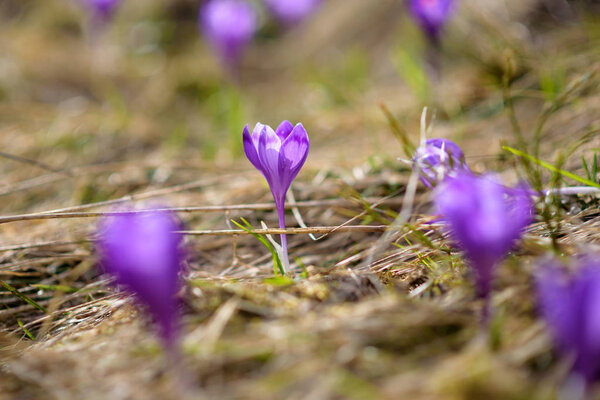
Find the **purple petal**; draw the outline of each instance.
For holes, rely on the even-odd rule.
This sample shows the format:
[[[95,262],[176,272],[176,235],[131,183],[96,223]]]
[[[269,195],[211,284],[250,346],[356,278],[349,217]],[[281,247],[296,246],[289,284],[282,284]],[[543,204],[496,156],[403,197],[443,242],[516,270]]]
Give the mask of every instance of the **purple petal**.
[[[224,62],[234,65],[239,61],[243,51],[254,35],[257,25],[257,16],[255,10],[249,3],[244,0],[210,0],[200,9],[199,22],[204,33],[212,46],[218,53]]]
[[[281,151],[278,168],[280,172],[279,179],[279,184],[283,191],[283,197],[296,177],[307,158],[309,147],[309,142],[307,133],[302,124],[297,124],[281,146]]]
[[[301,123],[298,123],[293,129],[282,144],[283,158],[285,161],[286,169],[289,169],[291,174],[291,180],[294,179],[306,160],[309,149],[309,141],[307,132]]]
[[[444,221],[448,224],[451,236],[458,244],[464,252],[474,270],[480,295],[485,296],[491,287],[491,282],[494,267],[503,259],[519,237],[530,220],[531,202],[523,197],[515,200],[508,190],[489,176],[479,177],[467,172],[461,172],[456,177],[447,180],[435,190],[434,197],[436,206]],[[522,216],[527,214],[528,218]]]
[[[277,127],[276,131],[275,131],[278,136],[282,142],[288,137],[294,128],[294,127],[289,121],[285,120]]]
[[[245,154],[248,159],[252,164],[256,168],[260,171],[262,171],[262,166],[259,159],[257,151],[258,138],[259,134],[251,135],[256,137],[251,137],[248,127],[248,125],[246,125],[243,131],[243,146]]]
[[[575,272],[573,278],[569,278],[558,262],[554,261],[547,262],[537,278],[537,290],[541,313],[546,321],[555,340],[560,350],[567,355],[574,358],[573,372],[583,378],[589,386],[600,378],[600,264],[596,255],[587,255],[579,259],[579,267]]]
[[[413,17],[425,32],[429,35],[431,39],[437,40],[442,29],[451,15],[453,10],[454,0],[409,0],[409,9]]]
[[[258,146],[258,139],[262,133],[264,129],[267,125],[265,125],[259,122],[258,121],[253,129],[252,134],[253,139],[254,138],[256,138],[255,143],[256,146]]]
[[[465,158],[464,154],[461,148],[457,144],[450,140],[441,138],[432,138],[425,141],[425,146],[429,146],[436,147],[443,150],[452,157],[456,158],[459,162],[463,163]]]
[[[278,19],[287,24],[292,24],[297,23],[306,18],[316,10],[322,1],[323,0],[264,0],[270,12],[274,14]]]
[[[576,321],[573,328],[578,330],[579,338],[578,336],[577,350],[578,356],[574,368],[590,382],[600,378],[600,265],[596,260],[588,259],[583,261],[577,276],[574,280],[574,290],[573,297],[575,309],[570,309],[571,313],[579,316],[578,321]]]
[[[416,149],[412,161],[413,170],[417,172],[421,181],[427,186],[431,187],[442,181],[447,177],[453,177],[460,172],[470,172],[465,160],[464,154],[458,145],[448,139],[434,138],[426,141],[423,145]]]
[[[178,275],[182,267],[181,235],[174,232],[181,229],[178,223],[170,213],[169,212],[133,213],[107,217],[101,221],[98,244],[101,257],[101,262],[106,272],[114,276],[117,283],[135,295],[138,300],[146,306],[159,324],[163,338],[168,342],[173,338],[174,319],[176,315],[177,302],[175,296],[179,288]]]
[[[263,173],[268,182],[276,201],[280,201],[285,195],[287,189],[281,180],[281,172],[279,168],[279,160],[280,156],[281,142],[279,138],[269,126],[265,126],[262,131],[259,139],[258,152],[259,159],[263,169]]]
[[[99,19],[106,21],[111,18],[117,8],[122,0],[83,0],[83,1]]]
[[[540,306],[540,310],[550,328],[551,332],[563,351],[570,349],[576,344],[574,335],[575,323],[575,314],[573,311],[573,297],[571,291],[571,287],[569,278],[562,267],[556,261],[550,261],[543,267],[536,280],[537,295]]]

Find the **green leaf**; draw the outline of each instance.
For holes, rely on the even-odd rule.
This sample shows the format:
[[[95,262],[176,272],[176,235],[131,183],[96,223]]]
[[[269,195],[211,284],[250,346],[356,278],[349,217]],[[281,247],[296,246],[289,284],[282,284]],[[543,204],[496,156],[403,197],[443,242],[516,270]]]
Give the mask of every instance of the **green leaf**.
[[[586,173],[588,179],[591,180],[592,178],[592,172],[589,168],[587,163],[583,155],[581,156],[582,164]]]
[[[30,286],[32,286],[42,290],[55,291],[59,291],[67,293],[73,293],[78,291],[78,289],[76,288],[71,287],[63,285],[50,285],[38,284],[34,284]]]
[[[230,221],[241,229],[247,232],[257,239],[261,243],[271,252],[273,260],[273,264],[274,274],[277,276],[279,273],[283,277],[285,275],[283,267],[275,249],[269,242],[266,238],[259,234],[254,233],[252,225],[246,220],[242,217],[241,219],[245,226],[241,224],[234,220]]]
[[[277,277],[265,278],[263,281],[264,283],[275,286],[288,286],[293,284],[294,280],[291,278],[284,276],[275,276]]]
[[[17,322],[18,324],[22,329],[26,335],[28,337],[33,341],[35,341],[35,338],[31,333],[24,325],[20,319],[18,319]]]
[[[25,302],[31,305],[35,308],[47,314],[47,310],[42,306],[29,297],[21,293],[15,288],[3,281],[0,281],[0,284],[14,295]]]
[[[580,177],[570,172],[556,167],[547,162],[538,159],[519,150],[512,148],[508,146],[502,146],[502,149],[520,157],[524,158],[551,171],[559,174],[563,176],[574,180],[580,183],[596,188],[600,188],[600,184],[585,178]]]
[[[405,156],[409,159],[413,157],[416,147],[412,142],[409,137],[409,133],[405,130],[384,103],[380,103],[379,107],[384,114],[387,120],[391,130],[395,137],[401,142]]]
[[[305,265],[300,258],[295,258],[296,263],[299,265],[302,270],[302,272],[299,276],[303,279],[307,279],[308,277],[308,273],[307,269]]]

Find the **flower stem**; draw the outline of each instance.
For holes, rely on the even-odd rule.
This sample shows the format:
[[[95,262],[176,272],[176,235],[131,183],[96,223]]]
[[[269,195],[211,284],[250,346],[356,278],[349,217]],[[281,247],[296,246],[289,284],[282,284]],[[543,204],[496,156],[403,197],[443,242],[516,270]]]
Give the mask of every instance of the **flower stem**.
[[[543,191],[544,195],[548,196],[548,195],[552,194],[563,195],[595,195],[600,194],[600,189],[595,187],[585,186],[574,186],[572,187],[565,187],[554,189],[548,189]]]
[[[284,272],[289,275],[290,271],[290,267],[288,254],[287,235],[285,234],[281,234],[281,246],[283,250],[283,260],[281,260],[283,264]],[[286,228],[285,219],[285,199],[276,205],[279,221],[279,226],[282,230]]]
[[[480,319],[480,326],[482,331],[486,332],[486,336],[489,333],[491,321],[491,298],[490,300],[491,295],[488,293],[481,297],[483,302]]]

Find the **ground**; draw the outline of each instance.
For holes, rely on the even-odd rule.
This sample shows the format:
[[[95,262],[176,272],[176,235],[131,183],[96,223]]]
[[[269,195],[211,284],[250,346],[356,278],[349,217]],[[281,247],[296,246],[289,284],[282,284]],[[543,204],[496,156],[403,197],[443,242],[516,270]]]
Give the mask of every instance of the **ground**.
[[[571,255],[594,250],[600,240],[597,197],[569,195],[556,204],[538,202],[540,215],[498,270],[493,293],[494,318],[487,330],[480,323],[481,302],[476,299],[466,263],[432,215],[431,191],[419,185],[406,227],[393,222],[402,208],[411,171],[398,136],[404,132],[418,143],[422,108],[428,106],[429,136],[450,138],[460,144],[473,171],[497,173],[508,185],[529,177],[521,161],[500,146],[512,146],[587,179],[582,157],[590,166],[590,179],[599,181],[592,163],[599,145],[598,53],[600,37],[594,8],[584,2],[570,2],[571,16],[536,1],[464,3],[446,30],[441,53],[442,74],[428,78],[422,60],[427,44],[404,12],[400,1],[329,0],[312,20],[290,29],[266,25],[247,53],[235,80],[222,69],[197,34],[195,1],[126,2],[113,22],[98,33],[86,32],[85,14],[76,4],[57,0],[17,0],[0,3],[0,278],[4,284],[0,296],[0,399],[168,399],[172,398],[243,399],[556,399],[568,374],[569,362],[559,356],[537,311],[533,277],[549,253]],[[150,204],[176,208],[187,229],[204,233],[186,236],[186,269],[183,277],[181,359],[168,361],[155,337],[152,322],[130,296],[116,290],[98,270],[94,243],[97,214],[125,205],[141,208]],[[274,125],[284,119],[304,123],[312,142],[308,162],[291,188],[299,207],[287,214],[288,226],[371,226],[326,234],[290,236],[290,256],[297,271],[294,278],[275,277],[270,252],[250,235],[219,235],[244,217],[255,227],[277,225],[267,184],[240,152],[242,126],[260,121]],[[540,167],[543,187],[556,185],[556,175]],[[580,185],[566,177],[559,185]],[[56,216],[58,211],[80,214]]]

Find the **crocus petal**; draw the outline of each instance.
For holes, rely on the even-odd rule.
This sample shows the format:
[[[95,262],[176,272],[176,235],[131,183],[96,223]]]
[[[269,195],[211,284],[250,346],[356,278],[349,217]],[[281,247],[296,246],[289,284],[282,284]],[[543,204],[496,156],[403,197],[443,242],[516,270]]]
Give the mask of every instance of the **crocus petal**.
[[[461,148],[457,144],[452,141],[448,139],[438,138],[432,138],[425,141],[425,146],[430,146],[445,150],[443,151],[451,157],[454,157],[459,163],[460,165],[464,164],[465,160],[465,156]]]
[[[413,170],[418,173],[420,179],[426,186],[431,187],[442,181],[447,177],[454,177],[459,172],[471,172],[466,163],[464,154],[458,145],[447,139],[433,138],[425,141],[425,143],[415,150],[412,160]]]
[[[257,22],[257,16],[252,6],[246,0],[210,0],[201,8],[198,20],[202,30],[212,46],[226,64],[233,65],[238,63],[244,49],[252,38],[256,30]]]
[[[95,15],[99,19],[106,21],[112,16],[122,0],[83,0],[83,2]]]
[[[294,128],[294,127],[289,121],[285,120],[278,126],[275,132],[282,142],[288,137]]]
[[[573,313],[573,299],[569,277],[557,262],[552,261],[546,263],[537,277],[536,282],[537,293],[540,305],[540,311],[550,326],[552,333],[562,350],[567,350],[573,348],[575,344],[573,330],[576,329],[575,320],[575,313]]]
[[[263,124],[259,123],[257,123],[253,129],[252,134],[252,141],[257,152],[258,153],[260,138],[263,133],[263,132],[267,126]]]
[[[288,167],[292,172],[292,180],[294,179],[306,160],[309,149],[309,141],[307,132],[301,123],[298,123],[293,129],[282,144],[282,151]]]
[[[296,177],[303,165],[308,155],[309,145],[308,136],[302,124],[297,124],[294,128],[291,133],[281,145],[281,149],[278,168],[280,172],[279,180],[283,191],[283,197]]]
[[[574,281],[575,291],[573,295],[577,306],[581,309],[579,312],[579,321],[575,324],[574,329],[578,329],[580,335],[577,350],[579,356],[576,359],[575,369],[590,382],[600,377],[600,264],[593,260],[585,260],[579,263],[583,264],[577,277]]]
[[[258,152],[259,159],[261,163],[264,175],[268,182],[276,201],[280,201],[282,197],[284,197],[288,187],[284,187],[280,179],[281,172],[279,168],[279,164],[281,143],[279,138],[271,128],[265,125],[259,139]]]
[[[256,168],[260,171],[262,171],[262,166],[259,159],[257,151],[258,137],[258,133],[255,138],[251,137],[248,127],[248,125],[246,125],[243,131],[243,146],[245,154],[248,159],[252,164]]]
[[[441,31],[452,13],[454,4],[454,0],[409,0],[409,9],[413,17],[425,32],[434,40],[438,38]]]
[[[297,23],[306,18],[318,8],[322,0],[265,0],[265,2],[270,12],[271,12],[281,21],[286,24],[292,24]]]
[[[497,182],[490,176],[484,176],[480,177],[468,172],[462,172],[455,177],[444,181],[442,185],[438,186],[434,194],[435,203],[439,213],[448,226],[452,237],[464,252],[474,271],[477,281],[479,295],[486,296],[489,291],[494,267],[504,258],[515,242],[519,238],[531,218],[520,217],[524,215],[529,216],[531,211],[531,200],[526,201],[524,197],[515,202],[510,190]],[[516,209],[523,207],[527,210]]]
[[[533,199],[534,193],[529,186],[524,183],[522,183],[512,189],[507,189],[508,200],[507,205],[510,211],[510,225],[511,231],[510,235],[515,236],[521,235],[526,226],[533,222],[535,214],[535,207]]]
[[[179,288],[178,274],[181,269],[183,256],[180,247],[183,237],[175,231],[182,230],[171,213],[157,211],[145,213],[127,213],[120,215],[107,217],[101,221],[98,244],[101,257],[101,264],[106,272],[116,277],[116,283],[122,286],[134,295],[141,303],[145,305],[158,323],[164,341],[171,342],[173,338],[177,304],[175,296]]]
[[[560,350],[569,357],[574,357],[573,372],[584,379],[585,383],[589,386],[600,378],[600,266],[597,255],[586,255],[578,259],[578,266],[571,279],[557,261],[544,261],[536,280],[538,300],[540,305],[540,310]]]

